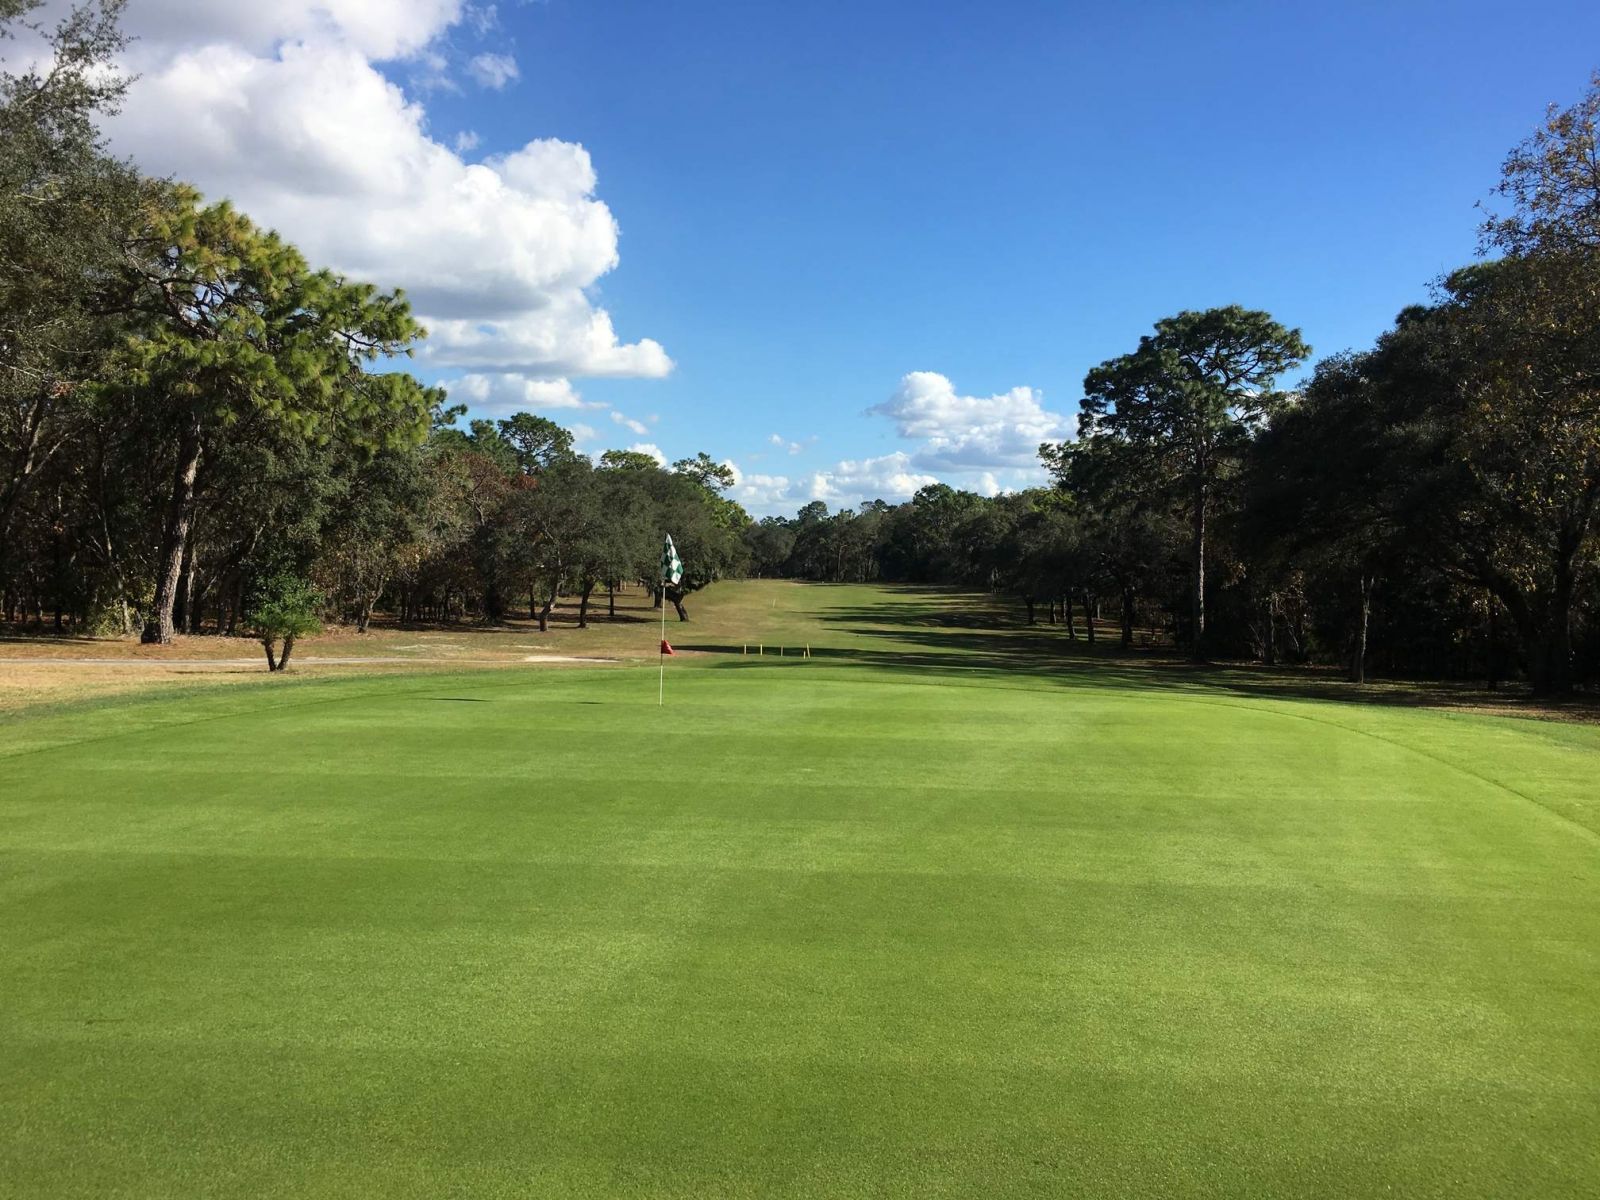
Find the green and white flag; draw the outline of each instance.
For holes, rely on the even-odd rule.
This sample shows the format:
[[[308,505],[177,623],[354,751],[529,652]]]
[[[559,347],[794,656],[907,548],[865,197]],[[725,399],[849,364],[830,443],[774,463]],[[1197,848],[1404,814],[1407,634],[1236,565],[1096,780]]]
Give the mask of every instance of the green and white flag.
[[[683,565],[669,533],[665,539],[661,564],[661,576],[664,583],[675,585],[681,581],[683,574]]]

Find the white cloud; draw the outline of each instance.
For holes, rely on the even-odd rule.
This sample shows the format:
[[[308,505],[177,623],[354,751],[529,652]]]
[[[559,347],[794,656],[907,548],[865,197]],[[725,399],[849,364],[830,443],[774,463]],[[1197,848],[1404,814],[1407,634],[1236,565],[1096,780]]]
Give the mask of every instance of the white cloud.
[[[286,40],[317,40],[344,43],[372,60],[388,61],[418,54],[462,16],[462,0],[268,0],[264,2],[196,3],[192,0],[130,0],[123,24],[126,30],[140,40],[139,46],[185,47],[229,43],[252,53],[267,53]]]
[[[775,513],[789,514],[808,501],[822,500],[835,507],[853,507],[864,500],[877,499],[900,501],[908,499],[921,487],[939,482],[938,477],[913,470],[910,456],[901,451],[882,456],[837,462],[833,467],[794,476],[770,474],[744,473],[730,460],[725,463],[735,471],[735,483],[728,494],[751,512],[760,515]]]
[[[468,62],[468,71],[481,86],[497,91],[504,89],[507,85],[520,77],[520,71],[514,58],[509,55],[498,53],[483,53],[475,56]]]
[[[636,443],[627,447],[627,451],[646,454],[655,459],[659,466],[666,466],[668,460],[660,448],[653,443]]]
[[[732,472],[734,482],[725,494],[749,511],[761,515],[792,510],[798,506],[792,500],[793,484],[787,476],[753,473],[747,474],[731,459],[725,459],[722,464]]]
[[[866,499],[905,500],[922,487],[939,482],[937,476],[914,470],[912,457],[900,451],[886,455],[864,459],[839,461],[832,469],[813,473],[807,480],[807,499],[855,502]]]
[[[454,149],[431,136],[423,102],[380,72],[379,62],[408,63],[435,74],[447,60],[447,32],[488,19],[457,0],[273,0],[269,3],[195,3],[191,0],[131,0],[125,24],[136,37],[127,66],[139,74],[120,116],[108,123],[113,146],[149,171],[191,180],[213,198],[231,197],[239,208],[300,246],[311,261],[386,287],[403,286],[431,335],[419,353],[422,364],[554,379],[566,376],[663,376],[674,364],[655,340],[621,341],[609,314],[591,300],[595,284],[618,263],[618,227],[607,205],[596,196],[597,176],[585,147],[547,138],[477,163],[464,162],[471,135],[460,135]]]
[[[901,438],[921,442],[911,461],[921,471],[976,471],[1037,466],[1037,448],[1040,442],[1068,437],[1069,423],[1064,415],[1044,409],[1040,392],[1024,385],[998,395],[983,397],[959,395],[948,378],[935,372],[919,371],[906,374],[889,400],[869,410],[892,419]]]
[[[484,37],[499,27],[499,18],[497,8],[495,4],[481,5],[467,4],[464,9],[464,15],[468,24],[478,36]]]
[[[476,149],[480,143],[480,136],[473,130],[464,130],[457,133],[452,141],[453,149],[459,154],[464,154]]]
[[[736,484],[726,493],[748,511],[759,516],[782,512],[786,515],[799,506],[791,500],[792,485],[790,479],[785,476],[754,473],[746,475],[740,472]]]
[[[645,423],[629,418],[620,412],[612,409],[610,416],[613,422],[626,428],[636,435],[646,435],[650,430]]]
[[[564,378],[552,379],[533,378],[513,373],[470,373],[442,382],[452,400],[468,402],[473,408],[488,412],[503,412],[593,408],[605,406],[584,401],[570,381]]]
[[[946,376],[922,371],[906,374],[890,399],[868,411],[891,419],[899,436],[917,444],[911,449],[858,460],[841,460],[830,467],[791,476],[750,476],[735,489],[734,496],[755,512],[789,511],[813,499],[849,508],[869,499],[904,502],[925,486],[941,482],[988,496],[1039,484],[1044,476],[1036,457],[1039,442],[1067,437],[1068,418],[1044,408],[1039,391],[1024,386],[990,397],[961,396]],[[766,443],[797,455],[805,446],[773,432]]]

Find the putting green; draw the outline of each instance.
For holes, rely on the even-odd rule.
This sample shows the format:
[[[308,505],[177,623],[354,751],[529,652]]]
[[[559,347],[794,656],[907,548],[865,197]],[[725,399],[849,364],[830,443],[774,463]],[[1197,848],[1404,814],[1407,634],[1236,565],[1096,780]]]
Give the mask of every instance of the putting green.
[[[1600,1156],[1600,729],[1254,695],[1108,666],[1022,672],[978,653],[896,668],[858,631],[833,630],[831,658],[676,662],[659,709],[654,669],[532,670],[264,685],[22,716],[0,731],[0,1196],[1168,1196],[1552,1196],[1594,1194]],[[898,603],[892,594],[854,588],[837,604]]]

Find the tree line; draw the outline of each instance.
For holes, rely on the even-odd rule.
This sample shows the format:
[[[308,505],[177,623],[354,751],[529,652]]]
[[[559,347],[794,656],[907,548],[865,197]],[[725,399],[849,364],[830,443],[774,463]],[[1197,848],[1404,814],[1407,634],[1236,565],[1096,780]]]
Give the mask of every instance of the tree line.
[[[1055,486],[988,498],[937,484],[897,507],[877,502],[830,514],[823,503],[761,522],[749,539],[757,572],[830,580],[914,580],[986,587],[1015,595],[1033,622],[1041,608],[1075,637],[1074,611],[1112,618],[1125,645],[1155,627],[1200,657],[1253,657],[1266,662],[1341,662],[1356,682],[1375,664],[1387,673],[1429,677],[1527,678],[1539,694],[1559,694],[1600,679],[1600,294],[1600,74],[1577,105],[1549,111],[1543,125],[1505,159],[1494,210],[1481,226],[1480,260],[1436,282],[1432,303],[1406,309],[1371,348],[1325,357],[1298,388],[1279,382],[1311,357],[1302,335],[1263,312],[1232,306],[1165,318],[1131,350],[1086,374],[1078,440],[1039,448]]]
[[[0,75],[0,619],[171,641],[176,631],[275,632],[285,658],[316,612],[351,620],[362,630],[380,605],[409,620],[497,619],[522,608],[545,627],[558,594],[577,594],[582,626],[596,591],[655,577],[661,529],[673,530],[690,574],[663,597],[679,609],[692,589],[742,568],[744,511],[723,495],[732,475],[704,453],[666,468],[647,455],[613,450],[593,461],[574,451],[571,433],[530,412],[457,428],[465,410],[395,366],[425,337],[402,296],[313,267],[294,247],[233,209],[175,181],[148,178],[107,152],[97,125],[128,86],[115,70],[121,0],[81,4],[52,29],[35,26],[36,0],[0,0],[0,31],[30,30],[51,40],[55,55],[44,69]]]

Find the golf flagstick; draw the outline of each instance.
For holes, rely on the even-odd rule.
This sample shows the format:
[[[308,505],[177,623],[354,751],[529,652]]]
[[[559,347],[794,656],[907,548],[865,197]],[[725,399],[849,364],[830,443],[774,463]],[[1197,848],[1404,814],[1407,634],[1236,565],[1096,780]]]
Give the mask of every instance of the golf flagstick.
[[[660,574],[661,633],[658,649],[658,705],[664,705],[664,658],[670,652],[665,634],[666,622],[665,606],[667,602],[666,587],[678,584],[683,576],[683,567],[669,533],[664,542]]]

